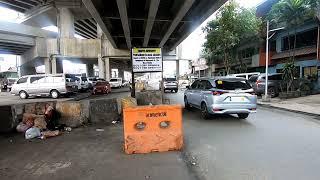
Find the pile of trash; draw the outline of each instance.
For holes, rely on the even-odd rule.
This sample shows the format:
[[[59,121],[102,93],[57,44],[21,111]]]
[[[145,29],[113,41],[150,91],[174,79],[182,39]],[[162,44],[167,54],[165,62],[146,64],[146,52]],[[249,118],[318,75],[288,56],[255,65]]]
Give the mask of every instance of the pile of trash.
[[[50,106],[46,106],[45,111],[43,115],[39,115],[30,113],[24,113],[23,115],[22,122],[20,122],[16,128],[17,132],[24,133],[26,139],[39,138],[44,139],[61,135],[63,130],[70,132],[72,129],[69,127],[64,126],[66,125],[59,125],[57,117],[55,116],[55,112],[53,107],[49,105]]]

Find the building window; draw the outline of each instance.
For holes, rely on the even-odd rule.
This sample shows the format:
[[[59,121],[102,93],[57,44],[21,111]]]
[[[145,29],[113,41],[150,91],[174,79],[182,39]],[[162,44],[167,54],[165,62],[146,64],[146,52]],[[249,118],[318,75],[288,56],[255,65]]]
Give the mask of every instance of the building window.
[[[318,73],[317,66],[313,66],[309,67],[303,67],[303,77],[307,78],[308,79],[313,77],[317,77],[318,75]]]
[[[299,48],[311,46],[315,46],[317,43],[317,29],[311,29],[313,30],[304,31],[306,32],[297,33],[296,42],[296,48]],[[289,40],[288,36],[283,38],[282,39],[282,51],[284,51],[289,50]],[[294,47],[294,35],[290,35],[290,49],[293,49]]]

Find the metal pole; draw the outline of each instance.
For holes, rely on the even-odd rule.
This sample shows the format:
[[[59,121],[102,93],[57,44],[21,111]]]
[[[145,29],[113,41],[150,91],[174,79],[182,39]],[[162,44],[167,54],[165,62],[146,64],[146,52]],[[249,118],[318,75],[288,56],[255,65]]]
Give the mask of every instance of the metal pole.
[[[268,72],[269,56],[269,21],[267,21],[267,30],[266,45],[266,61],[265,74],[266,72],[265,81],[265,100],[267,100],[268,96]]]

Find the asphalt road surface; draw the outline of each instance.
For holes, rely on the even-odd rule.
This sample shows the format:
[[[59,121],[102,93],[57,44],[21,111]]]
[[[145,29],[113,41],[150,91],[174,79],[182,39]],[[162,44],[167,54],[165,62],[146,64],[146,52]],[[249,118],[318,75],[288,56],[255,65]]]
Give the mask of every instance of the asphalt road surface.
[[[90,95],[92,94],[90,92],[78,93],[67,98],[65,97],[61,97],[58,99],[53,99],[50,97],[30,97],[27,99],[20,99],[19,96],[14,96],[9,92],[0,92],[0,105],[11,105],[16,104],[31,103],[38,102],[57,101],[65,101],[78,100],[89,99],[87,100],[93,99],[97,99],[116,98],[130,95],[129,91],[131,90],[127,87],[122,87],[124,88],[120,88],[112,89],[112,90],[111,94]]]
[[[320,174],[320,158],[319,154],[320,150],[320,120],[313,117],[298,114],[284,111],[264,108],[258,108],[258,112],[249,116],[246,120],[240,120],[235,116],[215,116],[209,120],[201,120],[200,114],[197,110],[189,111],[184,111],[183,115],[186,146],[184,155],[188,158],[191,165],[201,179],[215,180],[290,180],[319,180]],[[176,94],[166,94],[172,103],[179,103],[183,104],[183,92]]]

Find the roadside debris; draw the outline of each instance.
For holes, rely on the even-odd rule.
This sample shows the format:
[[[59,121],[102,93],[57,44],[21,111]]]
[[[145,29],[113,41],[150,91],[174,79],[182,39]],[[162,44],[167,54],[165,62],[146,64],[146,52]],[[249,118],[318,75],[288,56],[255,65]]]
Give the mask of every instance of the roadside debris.
[[[25,139],[29,139],[36,138],[45,139],[56,136],[61,135],[63,131],[69,132],[73,131],[71,127],[67,127],[64,125],[59,123],[53,107],[49,105],[46,105],[44,109],[40,114],[41,115],[31,113],[24,113],[23,116],[22,122],[20,122],[16,128],[17,132],[24,133],[25,137]]]
[[[103,132],[105,130],[103,129],[96,129],[97,132]]]

